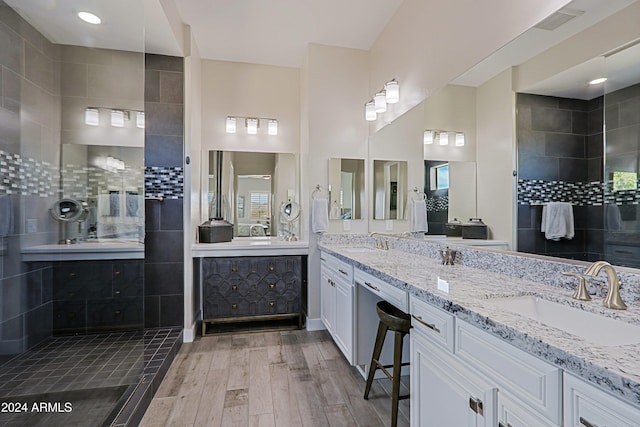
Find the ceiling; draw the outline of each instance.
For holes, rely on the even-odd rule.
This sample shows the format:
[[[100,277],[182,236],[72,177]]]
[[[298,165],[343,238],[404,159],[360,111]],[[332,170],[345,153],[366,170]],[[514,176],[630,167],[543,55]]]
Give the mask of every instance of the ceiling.
[[[292,67],[303,66],[307,43],[313,43],[369,50],[404,0],[155,0],[132,1],[122,0],[4,0],[53,42],[125,50],[140,51],[144,48],[146,52],[178,56],[184,56],[179,40],[182,35],[182,23],[189,24],[201,58]],[[573,0],[566,7],[585,12],[552,31],[533,28],[503,47],[452,82],[459,85],[478,86],[505,69],[520,64],[634,2],[636,0]],[[528,89],[532,93],[588,99],[602,94],[602,89],[585,86],[588,76],[602,74],[604,58],[596,58]],[[640,55],[634,50],[629,50],[629,55],[619,54],[617,61],[627,82],[630,75],[626,69],[640,70]],[[102,17],[104,23],[96,27],[81,22],[74,14],[80,10],[90,10]],[[606,72],[613,72],[608,61]]]

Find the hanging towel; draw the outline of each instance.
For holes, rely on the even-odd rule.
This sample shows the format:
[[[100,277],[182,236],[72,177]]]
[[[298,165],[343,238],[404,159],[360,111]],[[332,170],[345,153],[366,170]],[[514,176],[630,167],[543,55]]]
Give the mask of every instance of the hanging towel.
[[[0,237],[7,237],[11,233],[13,225],[13,215],[12,200],[10,195],[0,195]]]
[[[410,231],[413,233],[426,233],[428,230],[427,214],[426,201],[422,199],[418,200],[412,200],[411,209]]]
[[[571,204],[567,202],[551,202],[543,206],[541,225],[541,231],[544,233],[547,240],[552,240],[557,241],[563,238],[566,239],[572,239],[574,236],[574,225],[573,208]]]
[[[621,230],[622,226],[622,221],[620,209],[618,205],[614,204],[607,204],[606,207],[605,214],[607,231],[617,231]]]
[[[315,233],[322,233],[328,230],[329,223],[328,200],[325,198],[314,198],[312,208],[312,231]]]

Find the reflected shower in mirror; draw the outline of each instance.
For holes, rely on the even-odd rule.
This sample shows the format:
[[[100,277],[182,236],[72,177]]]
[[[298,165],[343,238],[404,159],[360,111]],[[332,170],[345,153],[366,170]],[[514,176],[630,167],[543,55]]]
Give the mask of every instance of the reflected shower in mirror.
[[[373,165],[373,185],[374,191],[373,210],[374,214],[373,219],[378,220],[401,220],[405,219],[404,214],[408,195],[407,188],[407,161],[387,160],[374,160]]]
[[[275,236],[285,237],[288,233],[289,224],[279,211],[279,207],[286,201],[295,200],[296,178],[296,169],[295,156],[290,153],[272,153],[224,151],[222,173],[222,217],[234,225],[234,238],[252,238]],[[208,175],[209,188],[207,201],[211,207],[215,205],[215,176],[214,163],[215,151],[208,151],[209,164]]]
[[[363,219],[363,211],[365,197],[364,184],[364,171],[365,163],[364,159],[354,159],[332,158],[329,161],[329,184],[331,191],[331,202],[329,214],[331,220],[356,220]]]

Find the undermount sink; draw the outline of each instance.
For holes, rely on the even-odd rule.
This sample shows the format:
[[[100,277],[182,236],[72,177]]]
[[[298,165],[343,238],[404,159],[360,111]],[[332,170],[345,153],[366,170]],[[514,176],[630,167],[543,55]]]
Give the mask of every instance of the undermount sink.
[[[367,247],[350,247],[348,248],[342,248],[343,251],[349,253],[359,253],[376,252],[377,250],[378,249]]]
[[[505,311],[515,313],[580,337],[595,344],[606,346],[615,346],[640,343],[640,327],[600,315],[588,312],[569,306],[550,301],[534,296],[523,296],[491,299],[488,304]]]

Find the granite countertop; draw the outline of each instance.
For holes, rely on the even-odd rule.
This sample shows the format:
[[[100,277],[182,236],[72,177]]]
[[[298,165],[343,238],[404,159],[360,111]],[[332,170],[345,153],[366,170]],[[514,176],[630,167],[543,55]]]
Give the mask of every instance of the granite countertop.
[[[320,248],[387,282],[468,322],[509,342],[516,347],[536,356],[603,388],[632,404],[640,407],[640,336],[637,343],[614,346],[597,345],[580,337],[520,315],[495,307],[491,300],[497,298],[531,295],[636,325],[640,327],[640,306],[630,304],[627,310],[614,310],[603,307],[601,297],[595,297],[590,301],[578,301],[571,298],[571,291],[561,288],[462,265],[444,266],[439,260],[394,249],[361,251],[347,245],[320,243]],[[444,280],[449,286],[442,286]],[[448,293],[441,289],[448,287]]]

